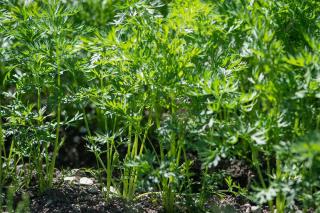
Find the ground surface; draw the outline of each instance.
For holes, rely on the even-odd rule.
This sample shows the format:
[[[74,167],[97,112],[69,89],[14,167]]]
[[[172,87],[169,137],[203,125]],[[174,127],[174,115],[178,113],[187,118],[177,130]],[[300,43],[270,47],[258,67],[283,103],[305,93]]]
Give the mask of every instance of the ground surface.
[[[85,165],[94,165],[94,159],[89,157],[81,159],[88,159],[80,164],[76,164],[75,156],[63,155],[60,159],[59,166],[61,169],[65,167],[70,169],[63,172],[57,171],[54,183],[54,188],[47,191],[42,194],[38,194],[36,186],[27,190],[30,200],[30,209],[32,213],[71,213],[76,212],[91,213],[134,212],[152,213],[161,212],[165,212],[162,205],[160,193],[155,193],[149,192],[139,195],[131,203],[125,200],[116,196],[107,200],[101,190],[103,187],[90,174],[84,170],[74,169],[69,168]],[[268,211],[259,209],[248,202],[235,196],[228,195],[223,197],[213,196],[204,203],[204,210],[190,205],[186,198],[177,198],[176,212],[257,212],[266,212]],[[224,173],[230,176],[239,183],[244,186],[249,184],[253,175],[250,169],[244,162],[238,161],[231,161],[222,163],[210,172],[215,173]],[[84,147],[79,146],[73,153],[79,153],[82,155],[86,154]],[[199,165],[194,168],[194,173],[200,173],[197,169],[201,167]]]
[[[40,195],[34,190],[30,189],[28,193],[30,197],[30,211],[36,213],[69,213],[78,212],[89,213],[134,212],[142,212],[149,213],[164,212],[161,201],[160,193],[148,193],[138,196],[134,201],[130,202],[124,200],[118,197],[114,197],[107,200],[104,196],[98,183],[93,178],[81,177],[79,174],[74,176],[66,177],[59,177],[55,182],[55,187]],[[248,203],[240,204],[236,197],[228,196],[223,198],[213,197],[206,202],[205,207],[206,211],[195,208],[187,208],[183,203],[183,198],[176,206],[176,212],[266,212],[255,208]],[[83,182],[80,185],[80,180],[88,180]]]

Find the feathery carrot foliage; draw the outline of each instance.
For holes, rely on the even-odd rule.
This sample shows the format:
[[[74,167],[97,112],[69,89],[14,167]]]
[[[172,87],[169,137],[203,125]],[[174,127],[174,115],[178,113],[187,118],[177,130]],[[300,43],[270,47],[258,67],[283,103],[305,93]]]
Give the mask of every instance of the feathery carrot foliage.
[[[2,188],[13,185],[24,188],[30,187],[32,177],[35,173],[39,190],[43,192],[52,187],[59,150],[67,143],[70,127],[85,128],[88,151],[94,154],[101,175],[106,177],[103,182],[108,199],[116,190],[118,195],[130,200],[143,193],[160,193],[166,212],[176,212],[178,200],[183,197],[200,211],[208,211],[205,207],[206,201],[215,194],[223,196],[230,194],[243,197],[260,206],[267,206],[270,211],[284,212],[300,210],[320,210],[319,167],[320,145],[320,3],[316,0],[222,0],[216,1],[194,0],[114,0],[106,1],[86,0],[80,1],[44,0],[0,0],[0,184]],[[218,170],[223,164],[234,161],[244,162],[253,173],[247,184],[241,183]]]

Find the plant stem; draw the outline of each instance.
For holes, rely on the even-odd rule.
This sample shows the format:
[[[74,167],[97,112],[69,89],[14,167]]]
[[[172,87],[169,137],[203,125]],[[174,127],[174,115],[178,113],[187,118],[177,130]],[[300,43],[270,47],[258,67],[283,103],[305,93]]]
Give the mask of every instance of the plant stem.
[[[284,200],[281,192],[278,192],[276,198],[276,206],[277,212],[284,212],[285,202],[285,200]],[[279,158],[277,155],[276,160],[276,176],[278,180],[281,178],[281,163]]]
[[[60,96],[61,86],[61,75],[60,58],[59,51],[57,45],[56,48],[56,55],[57,75],[57,100],[56,119],[57,123],[56,132],[55,136],[56,136],[54,144],[54,147],[52,159],[50,166],[48,177],[48,186],[52,188],[53,176],[55,166],[55,164],[59,149],[60,145],[59,144],[60,124],[61,120],[61,100]]]
[[[131,199],[133,197],[135,189],[135,184],[136,178],[138,175],[137,169],[133,168],[131,168],[131,171],[129,183],[129,199]],[[139,133],[135,132],[134,143],[132,149],[131,155],[131,159],[135,159],[137,155],[138,143],[138,134]]]
[[[3,165],[2,160],[3,154],[2,154],[5,147],[4,146],[4,136],[2,126],[2,115],[0,110],[0,183],[1,187],[3,184],[2,180],[3,178],[3,174],[2,165]],[[0,105],[1,107],[1,103]]]
[[[257,171],[258,175],[258,177],[263,188],[266,189],[267,189],[266,183],[265,183],[262,172],[261,170],[259,161],[258,156],[258,150],[252,145],[251,144],[252,156],[252,160],[253,164],[255,167]],[[268,201],[269,209],[270,207],[271,212],[273,212],[273,203],[272,201]]]
[[[45,183],[42,165],[43,164],[42,160],[41,149],[41,145],[39,142],[37,145],[37,149],[36,153],[37,153],[34,157],[37,164],[36,166],[37,172],[39,178],[39,182],[40,192],[44,192],[46,183]],[[38,120],[38,124],[40,127],[41,123],[40,117],[41,111],[41,96],[40,87],[38,87],[37,92],[37,102]],[[46,162],[46,171],[49,175],[48,167],[49,163],[48,152],[48,146],[45,146]]]

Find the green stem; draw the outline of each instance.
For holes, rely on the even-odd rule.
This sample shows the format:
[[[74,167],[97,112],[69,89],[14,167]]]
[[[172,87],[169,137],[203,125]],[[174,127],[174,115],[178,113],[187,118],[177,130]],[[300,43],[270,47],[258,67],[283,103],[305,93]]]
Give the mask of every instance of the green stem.
[[[160,155],[160,159],[162,163],[164,160],[164,152],[163,143],[162,145],[161,141],[159,141]],[[160,115],[157,109],[155,113],[156,119],[156,128],[159,129],[160,127]]]
[[[140,149],[139,154],[139,155],[143,155],[142,154],[144,148],[145,142],[146,141],[149,129],[149,128],[151,125],[152,121],[151,117],[149,117],[148,122],[148,126],[145,130],[144,135],[142,140]]]
[[[92,136],[89,126],[88,120],[84,107],[83,109],[83,113],[85,125],[86,128],[89,136],[90,138]]]
[[[131,171],[129,183],[129,190],[128,195],[129,193],[129,199],[131,199],[133,197],[135,189],[136,188],[135,185],[137,179],[138,173],[136,169],[135,168],[131,168]],[[135,159],[136,155],[137,157],[138,145],[138,132],[135,132],[134,143],[132,149],[131,155],[131,159]]]
[[[283,196],[281,192],[278,192],[276,198],[276,206],[277,212],[281,212],[280,213],[284,212],[285,203],[285,199],[284,201]],[[276,162],[276,176],[278,180],[281,178],[281,163],[279,158],[277,155]]]
[[[35,162],[37,162],[36,168],[37,170],[39,180],[39,184],[40,192],[44,192],[46,183],[45,183],[43,171],[42,166],[43,162],[42,162],[41,145],[39,142],[37,145],[36,156],[34,156]],[[40,117],[41,113],[41,94],[40,89],[38,86],[37,93],[37,101],[38,119],[38,124],[40,127],[41,123]],[[50,173],[49,168],[48,147],[47,145],[45,148],[46,160],[45,158],[46,164],[46,171],[49,175]]]
[[[123,196],[126,198],[128,198],[129,194],[129,179],[131,169],[129,168],[124,168],[123,177]],[[125,161],[126,161],[130,160],[131,154],[131,145],[132,129],[132,125],[131,123],[129,124],[128,137],[129,141],[128,142],[127,155],[126,153]]]
[[[265,183],[262,172],[261,170],[259,161],[258,156],[258,151],[252,144],[251,146],[252,156],[252,160],[253,164],[255,167],[257,171],[258,175],[258,177],[263,188],[266,189],[267,189],[266,183]],[[272,201],[268,201],[269,209],[270,207],[271,212],[275,212],[273,210],[273,203]]]
[[[107,198],[109,198],[111,184],[112,176],[112,152],[113,154],[112,144],[109,144],[109,141],[107,144]],[[111,139],[114,140],[114,139],[115,138]]]
[[[138,135],[139,137],[138,132],[135,132],[135,134],[133,146],[131,152],[131,158],[133,159],[137,156],[138,146]]]
[[[48,186],[52,188],[53,176],[55,166],[56,158],[57,158],[60,145],[59,142],[60,131],[61,115],[61,100],[60,96],[61,86],[61,71],[59,53],[58,47],[56,47],[56,54],[57,74],[57,100],[56,119],[57,123],[56,132],[55,136],[56,136],[54,144],[54,147],[52,159],[50,166],[48,177]]]
[[[251,144],[252,156],[252,160],[253,164],[255,167],[257,171],[258,175],[258,177],[263,188],[266,189],[266,185],[264,180],[263,177],[262,172],[260,166],[259,160],[257,156],[258,156],[258,152],[256,148],[252,145]]]
[[[3,156],[4,144],[4,136],[2,126],[2,115],[0,110],[0,184],[2,187],[3,181],[3,174],[2,165],[3,165],[2,161],[2,157],[5,157]]]
[[[41,95],[40,88],[38,88],[37,91],[37,104],[38,116],[40,116],[41,104]],[[38,120],[38,124],[40,124],[40,120]],[[37,118],[40,119],[40,117]]]

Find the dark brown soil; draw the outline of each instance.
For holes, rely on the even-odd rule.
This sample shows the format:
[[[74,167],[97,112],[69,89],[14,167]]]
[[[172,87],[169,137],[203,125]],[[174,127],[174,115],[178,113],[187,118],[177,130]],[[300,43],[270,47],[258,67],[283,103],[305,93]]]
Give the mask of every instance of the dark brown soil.
[[[107,199],[101,189],[102,188],[99,183],[83,171],[74,169],[76,170],[71,170],[67,176],[76,179],[73,181],[67,181],[63,179],[67,177],[58,172],[56,173],[57,177],[54,182],[54,187],[41,194],[37,191],[36,187],[27,191],[30,201],[30,212],[35,213],[103,213],[138,212],[158,212],[157,209],[150,209],[150,205],[143,206],[143,203],[138,203],[129,202],[119,197],[114,196],[111,198]],[[85,184],[80,184],[80,178],[88,178],[94,182]]]
[[[154,192],[145,193],[137,196],[134,200],[130,202],[116,196],[112,198],[106,199],[100,189],[99,184],[94,182],[92,185],[81,185],[75,182],[62,181],[60,180],[55,182],[55,187],[41,194],[36,191],[36,187],[27,191],[30,200],[29,204],[30,212],[35,213],[116,213],[149,213],[166,212],[162,205],[160,193]],[[190,204],[185,197],[177,197],[176,202],[175,212],[197,212],[201,213],[208,212],[220,212],[229,213],[238,212],[249,213],[251,212],[264,213],[268,211],[262,210],[247,203],[239,204],[239,200],[233,196],[217,197],[219,196],[212,196],[212,198],[207,200],[202,208],[194,206],[194,203]],[[19,199],[14,202],[18,203]]]
[[[61,213],[59,212],[72,213],[81,212],[85,213],[120,212],[144,212],[142,208],[136,207],[127,202],[122,199],[118,198],[113,198],[108,201],[103,197],[101,191],[95,186],[81,186],[77,185],[63,184],[62,186],[47,191],[42,195],[31,198],[31,204],[30,206],[31,212],[38,213]]]
[[[165,212],[164,208],[162,205],[160,193],[148,192],[137,196],[134,200],[130,202],[115,196],[112,198],[106,199],[97,180],[93,184],[83,185],[78,182],[79,178],[91,176],[90,175],[77,169],[70,170],[70,168],[94,165],[95,161],[91,156],[87,158],[81,158],[86,160],[81,161],[79,156],[88,152],[84,148],[82,139],[79,139],[79,146],[72,146],[74,150],[70,152],[71,148],[65,145],[63,150],[70,155],[61,155],[60,159],[59,166],[63,168],[69,168],[68,176],[78,177],[76,182],[63,181],[65,176],[61,173],[57,172],[53,188],[39,195],[36,187],[28,189],[26,193],[29,195],[30,203],[30,211],[36,213],[83,213],[103,213],[120,212],[127,213],[143,212],[148,213]],[[234,196],[227,196],[223,197],[213,196],[207,200],[202,208],[195,206],[195,196],[191,195],[191,198],[180,197],[176,199],[176,208],[175,212],[249,212],[268,212],[250,205],[249,202],[239,199]],[[248,168],[244,162],[238,161],[233,161],[229,162],[224,162],[210,172],[222,172],[230,176],[244,187],[249,184],[253,176],[253,172]],[[193,171],[195,174],[199,173],[200,161]],[[195,160],[198,159],[194,155]],[[70,163],[71,162],[79,162],[77,163]]]
[[[60,180],[56,187],[48,191],[41,195],[30,197],[31,201],[31,212],[122,212],[165,212],[161,201],[161,197],[159,193],[146,193],[142,196],[138,196],[132,203],[120,198],[113,198],[108,200],[104,197],[100,186],[96,184],[88,186],[67,183]],[[68,132],[70,143],[65,143],[61,150],[58,161],[58,168],[67,168],[96,167],[96,161],[93,154],[88,152],[84,138],[85,133],[78,133],[82,131],[74,129],[70,135]],[[247,202],[233,196],[227,196],[223,198],[212,196],[201,210],[193,206],[185,200],[177,204],[176,211],[181,212],[252,212],[252,206]],[[254,174],[244,161],[222,161],[217,167],[213,168],[211,172],[216,173],[223,173],[231,177],[237,183],[244,187],[248,186],[253,178]],[[192,168],[193,174],[200,174],[201,163],[195,154],[188,153],[195,163]],[[201,187],[195,183],[193,191],[200,193]],[[200,175],[194,175],[194,182],[201,183]]]

